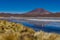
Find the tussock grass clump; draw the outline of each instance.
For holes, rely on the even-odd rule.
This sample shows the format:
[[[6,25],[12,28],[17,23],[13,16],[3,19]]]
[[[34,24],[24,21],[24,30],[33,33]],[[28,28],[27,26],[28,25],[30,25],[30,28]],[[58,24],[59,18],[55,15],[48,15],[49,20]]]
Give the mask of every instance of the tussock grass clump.
[[[49,33],[42,31],[36,32],[31,28],[29,28],[23,25],[18,23],[10,22],[4,20],[0,20],[0,40],[60,40],[60,34],[53,33]]]
[[[33,35],[37,37],[37,40],[60,40],[60,34],[53,33],[49,33],[42,31],[38,32],[37,32]]]
[[[34,35],[35,31],[33,29],[26,27],[23,25],[18,23],[10,22],[4,20],[0,20],[0,40],[33,40],[34,38],[33,33]]]

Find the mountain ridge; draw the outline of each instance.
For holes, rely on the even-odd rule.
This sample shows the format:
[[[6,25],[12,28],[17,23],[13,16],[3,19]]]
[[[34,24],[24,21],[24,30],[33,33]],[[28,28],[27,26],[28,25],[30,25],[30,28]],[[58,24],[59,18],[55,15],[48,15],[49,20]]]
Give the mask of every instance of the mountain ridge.
[[[0,13],[0,17],[12,17],[10,16],[17,17],[60,17],[60,12],[53,13],[41,8],[36,8],[38,9],[35,9],[29,12],[22,14],[18,14],[6,13]]]

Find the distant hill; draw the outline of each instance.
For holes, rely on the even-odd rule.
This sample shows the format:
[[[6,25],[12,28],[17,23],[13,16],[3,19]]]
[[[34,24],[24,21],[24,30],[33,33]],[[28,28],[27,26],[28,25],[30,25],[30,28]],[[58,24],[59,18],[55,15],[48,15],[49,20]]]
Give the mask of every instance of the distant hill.
[[[22,14],[18,14],[6,13],[0,13],[0,16],[3,17],[12,17],[10,16],[19,17],[60,17],[60,12],[54,13],[48,11],[41,8],[36,8],[38,9],[35,9],[29,12]]]
[[[22,14],[18,14],[6,13],[0,13],[0,17],[20,17],[24,15]]]

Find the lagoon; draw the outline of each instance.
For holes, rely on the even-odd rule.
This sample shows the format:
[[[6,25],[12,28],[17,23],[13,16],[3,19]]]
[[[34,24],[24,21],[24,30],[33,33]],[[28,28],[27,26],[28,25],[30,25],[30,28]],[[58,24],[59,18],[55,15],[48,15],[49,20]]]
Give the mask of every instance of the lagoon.
[[[35,30],[36,31],[37,31],[44,30],[42,31],[49,32],[60,33],[60,22],[58,21],[34,21],[30,20],[18,19],[0,19],[1,20],[6,20],[12,22],[20,23],[24,25],[25,26],[29,27]],[[42,28],[41,24],[44,24]],[[37,24],[39,25],[36,25]]]

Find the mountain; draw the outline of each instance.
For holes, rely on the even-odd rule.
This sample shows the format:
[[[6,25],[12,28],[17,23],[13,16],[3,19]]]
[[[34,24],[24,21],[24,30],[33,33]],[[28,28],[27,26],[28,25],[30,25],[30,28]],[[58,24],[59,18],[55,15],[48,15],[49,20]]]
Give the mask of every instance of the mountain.
[[[44,15],[48,15],[52,14],[52,13],[48,11],[41,8],[36,8],[38,9],[35,9],[31,11],[24,14],[26,16],[31,17],[29,16],[35,17],[39,16],[39,17]]]
[[[24,16],[22,14],[18,14],[6,13],[0,13],[0,17],[19,17]]]
[[[40,15],[49,14],[51,13],[49,12],[48,11],[41,8],[40,8],[33,10],[27,13],[27,14],[31,15],[32,14]]]
[[[48,11],[41,8],[36,8],[38,9],[35,9],[31,11],[24,14],[24,16],[29,17],[60,17],[60,12],[54,13]]]
[[[18,14],[6,13],[0,13],[0,17],[12,17],[10,16],[19,17],[60,17],[60,12],[53,13],[41,8],[36,8],[38,9],[35,9],[29,12],[22,14]]]

